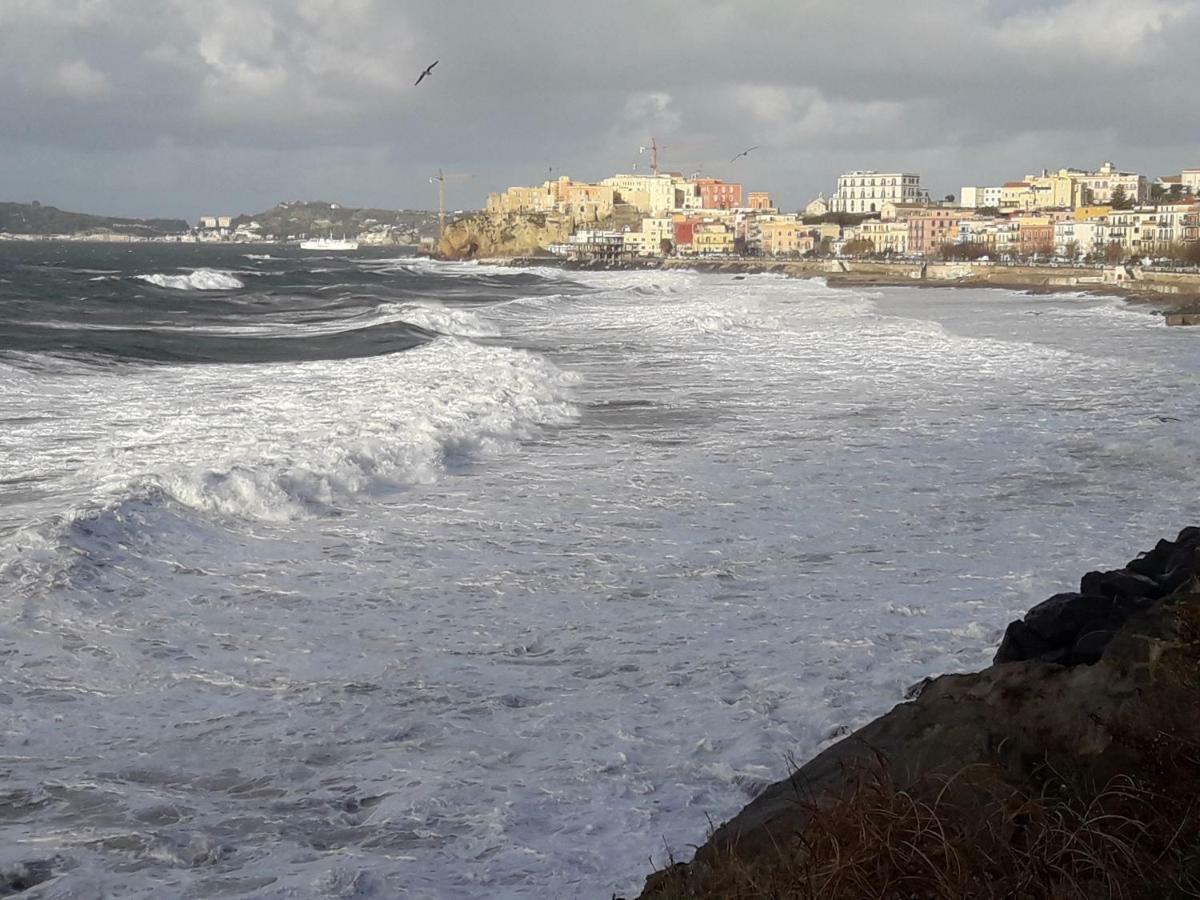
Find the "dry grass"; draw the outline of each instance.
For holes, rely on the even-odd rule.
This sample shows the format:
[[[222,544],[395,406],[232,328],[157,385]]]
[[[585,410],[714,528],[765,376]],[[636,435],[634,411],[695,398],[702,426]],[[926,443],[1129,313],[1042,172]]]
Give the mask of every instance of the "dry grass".
[[[644,896],[664,900],[719,898],[726,900],[1082,900],[1162,900],[1200,897],[1200,618],[1200,592],[1176,608],[1178,642],[1128,721],[1100,723],[1113,738],[1113,759],[1122,773],[1099,785],[1085,760],[1074,772],[1042,766],[1032,777],[1018,779],[999,767],[969,766],[952,777],[929,777],[907,789],[898,789],[882,762],[849,774],[845,796],[819,802],[797,795],[799,831],[773,834],[772,841],[702,852],[691,865],[674,865],[651,877]]]
[[[778,836],[774,849],[749,857],[733,851],[661,873],[648,884],[647,895],[664,900],[707,897],[735,900],[819,900],[1014,898],[1070,899],[1200,897],[1200,880],[1192,869],[1198,859],[1198,821],[1191,808],[1193,798],[1169,797],[1121,776],[1085,798],[1050,771],[1043,791],[1033,796],[1011,788],[995,770],[977,767],[909,791],[895,789],[883,771],[864,772],[847,798],[820,804],[801,833]]]

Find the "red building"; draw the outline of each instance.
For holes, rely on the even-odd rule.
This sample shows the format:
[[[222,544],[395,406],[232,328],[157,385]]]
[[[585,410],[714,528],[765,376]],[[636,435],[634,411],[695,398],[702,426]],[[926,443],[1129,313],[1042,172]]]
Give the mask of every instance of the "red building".
[[[1027,257],[1037,254],[1043,256],[1052,254],[1054,250],[1054,225],[1043,221],[1034,221],[1018,218],[1018,246],[1017,251],[1020,256]]]
[[[738,183],[726,183],[718,179],[706,179],[694,180],[700,196],[702,207],[706,209],[731,209],[740,207],[742,203],[742,185]]]
[[[674,242],[676,247],[683,246],[690,246],[694,241],[695,221],[685,219],[674,221]]]

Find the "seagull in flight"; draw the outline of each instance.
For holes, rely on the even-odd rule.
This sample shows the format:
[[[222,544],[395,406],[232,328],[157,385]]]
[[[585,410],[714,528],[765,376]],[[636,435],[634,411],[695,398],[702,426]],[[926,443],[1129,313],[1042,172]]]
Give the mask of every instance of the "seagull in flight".
[[[435,61],[422,71],[414,85],[415,86],[419,85],[425,78],[431,75],[434,68],[440,60]]]
[[[744,150],[740,153],[731,158],[730,163],[735,162],[738,158],[747,156],[752,151],[758,149],[759,145],[755,145]]]

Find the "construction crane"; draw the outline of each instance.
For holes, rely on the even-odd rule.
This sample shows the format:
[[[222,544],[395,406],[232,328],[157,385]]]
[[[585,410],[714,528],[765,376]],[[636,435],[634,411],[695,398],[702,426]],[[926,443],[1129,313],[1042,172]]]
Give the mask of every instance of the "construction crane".
[[[437,183],[438,187],[439,236],[439,242],[444,235],[445,225],[445,183],[447,179],[464,179],[473,177],[472,175],[461,173],[445,173],[439,168],[437,175],[430,178],[429,183]]]
[[[652,173],[657,177],[658,171],[658,166],[657,155],[659,151],[667,149],[667,147],[659,147],[656,142],[656,139],[652,137],[651,142],[649,146],[643,146],[639,147],[639,153],[644,153],[649,151],[651,155],[651,159],[650,163]]]

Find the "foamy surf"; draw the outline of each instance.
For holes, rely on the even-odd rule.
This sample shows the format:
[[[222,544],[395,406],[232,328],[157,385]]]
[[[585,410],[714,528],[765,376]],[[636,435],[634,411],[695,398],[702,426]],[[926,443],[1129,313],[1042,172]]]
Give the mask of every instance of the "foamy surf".
[[[1005,622],[1089,569],[1125,560],[1131,533],[1152,537],[1197,514],[1195,342],[1093,309],[1094,301],[901,288],[864,294],[797,280],[658,272],[538,273],[418,264],[414,270],[362,260],[272,263],[247,292],[205,298],[147,289],[136,272],[238,271],[245,247],[111,250],[121,281],[83,285],[81,275],[28,310],[25,285],[0,287],[45,349],[34,353],[0,330],[0,514],[17,518],[3,545],[21,561],[0,575],[8,755],[0,801],[1,862],[49,859],[55,894],[507,898],[637,894],[650,844],[680,850],[786,768],[896,702],[921,676],[985,663]],[[247,362],[131,364],[123,355],[61,353],[115,323],[139,346],[175,347],[189,328],[200,342],[281,348]],[[420,342],[397,349],[402,321],[420,327]],[[298,356],[323,341],[337,358]],[[1080,312],[1056,328],[1054,309]]]
[[[228,272],[205,268],[199,268],[189,273],[181,275],[171,275],[159,273],[138,275],[138,279],[160,287],[181,290],[221,291],[238,289],[244,287],[244,282]]]

